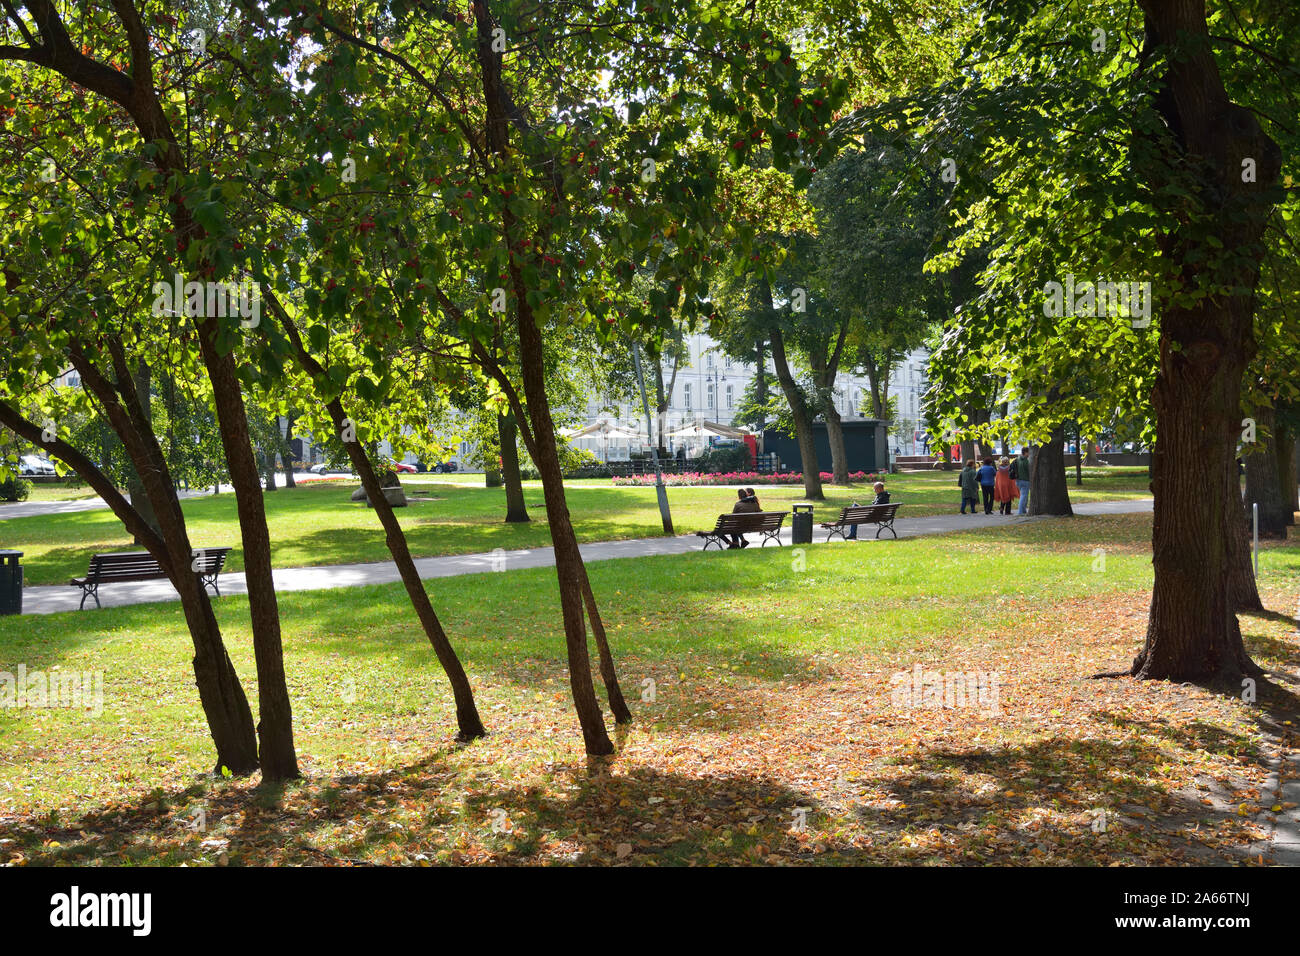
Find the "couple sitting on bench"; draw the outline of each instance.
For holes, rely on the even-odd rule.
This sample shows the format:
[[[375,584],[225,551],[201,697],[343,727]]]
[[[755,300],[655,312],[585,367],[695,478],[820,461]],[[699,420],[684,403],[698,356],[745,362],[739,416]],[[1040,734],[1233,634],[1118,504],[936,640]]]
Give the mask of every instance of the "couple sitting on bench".
[[[738,501],[733,505],[732,513],[753,513],[763,511],[752,488],[738,489]],[[749,543],[743,534],[733,534],[728,548],[731,549],[747,547]]]

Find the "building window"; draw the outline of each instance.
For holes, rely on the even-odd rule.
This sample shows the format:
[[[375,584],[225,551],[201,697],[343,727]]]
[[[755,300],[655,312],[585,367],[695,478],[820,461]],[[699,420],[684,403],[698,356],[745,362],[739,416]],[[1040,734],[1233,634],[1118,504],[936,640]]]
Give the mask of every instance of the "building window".
[[[707,368],[712,369],[714,366],[714,354],[711,350],[707,352],[707,361],[706,359]]]
[[[715,386],[713,382],[708,382],[706,385],[707,403],[707,407],[711,409],[715,407]]]
[[[734,386],[729,383],[726,387],[726,407],[729,409],[733,407]]]
[[[469,443],[465,441],[461,441],[459,447],[459,453],[462,457],[467,455],[469,451]]]
[[[693,406],[692,401],[692,386],[689,382],[684,384],[683,388],[684,402],[683,400],[684,408],[688,411],[692,410]]]
[[[725,356],[725,367],[728,371],[732,369],[732,359],[730,355]]]

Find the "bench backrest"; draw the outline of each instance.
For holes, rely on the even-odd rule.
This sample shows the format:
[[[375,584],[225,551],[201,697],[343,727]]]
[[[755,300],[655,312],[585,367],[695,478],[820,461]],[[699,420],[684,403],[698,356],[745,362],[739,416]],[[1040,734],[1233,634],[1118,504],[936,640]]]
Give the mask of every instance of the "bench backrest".
[[[715,533],[740,533],[766,531],[770,531],[781,527],[788,512],[748,512],[724,514],[719,516],[715,529]]]
[[[93,555],[90,559],[87,580],[101,581],[126,580],[140,580],[166,576],[156,559],[150,552],[118,552]],[[198,549],[198,554],[193,557],[191,566],[199,569],[197,573],[212,574],[221,572],[230,547]]]
[[[892,502],[887,504],[862,506],[852,506],[843,508],[839,519],[840,523],[875,522],[881,520],[887,520],[893,516],[902,502]]]

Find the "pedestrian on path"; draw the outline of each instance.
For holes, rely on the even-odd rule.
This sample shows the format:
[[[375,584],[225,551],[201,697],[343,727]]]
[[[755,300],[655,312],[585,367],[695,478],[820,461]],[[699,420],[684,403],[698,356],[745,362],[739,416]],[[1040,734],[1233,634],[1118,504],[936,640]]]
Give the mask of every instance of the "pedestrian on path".
[[[1019,493],[1019,515],[1026,515],[1030,496],[1030,448],[1022,447],[1020,455],[1013,463],[1013,470],[1012,477],[1016,482]]]
[[[993,499],[997,471],[994,466],[992,457],[985,457],[981,466],[978,471],[978,475],[985,515],[992,515]]]
[[[960,487],[962,500],[961,505],[961,514],[966,514],[966,508],[969,503],[971,515],[976,513],[979,503],[979,481],[975,459],[967,459],[959,476],[958,483]]]
[[[994,496],[999,505],[999,514],[1010,516],[1012,512],[1011,508],[1013,499],[1019,496],[1019,491],[1011,476],[1011,461],[1004,455],[1000,460],[996,471]]]

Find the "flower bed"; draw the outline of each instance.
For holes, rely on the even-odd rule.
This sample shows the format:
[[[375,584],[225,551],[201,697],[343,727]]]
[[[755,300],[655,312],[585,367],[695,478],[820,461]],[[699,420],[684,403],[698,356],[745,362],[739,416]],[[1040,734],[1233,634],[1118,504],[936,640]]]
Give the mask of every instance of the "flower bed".
[[[664,485],[677,486],[743,485],[799,485],[803,483],[803,473],[780,473],[762,474],[753,472],[705,473],[690,472],[679,474],[663,474]],[[652,474],[614,477],[612,481],[615,486],[654,486],[656,477]],[[875,482],[877,474],[859,471],[848,474],[849,481],[853,483]],[[832,473],[822,472],[820,476],[822,482],[831,483]]]

